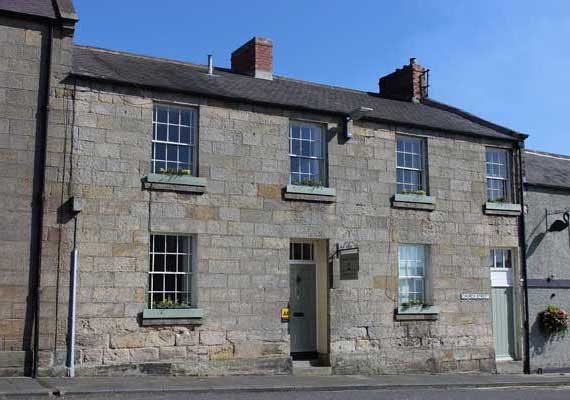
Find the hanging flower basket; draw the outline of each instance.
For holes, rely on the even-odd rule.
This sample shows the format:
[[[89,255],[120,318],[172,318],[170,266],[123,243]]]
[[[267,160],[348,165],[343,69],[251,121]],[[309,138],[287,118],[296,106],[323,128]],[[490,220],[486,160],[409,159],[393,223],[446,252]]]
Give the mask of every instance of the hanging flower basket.
[[[568,313],[564,310],[557,306],[553,305],[548,305],[546,309],[539,314],[542,329],[546,334],[551,335],[555,335],[564,334],[568,328]]]

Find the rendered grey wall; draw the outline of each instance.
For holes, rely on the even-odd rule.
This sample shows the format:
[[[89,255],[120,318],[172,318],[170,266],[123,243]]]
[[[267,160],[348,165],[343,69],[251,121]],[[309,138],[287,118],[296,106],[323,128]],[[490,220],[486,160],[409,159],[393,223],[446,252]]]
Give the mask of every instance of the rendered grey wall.
[[[531,372],[536,372],[540,367],[544,370],[551,369],[570,368],[570,336],[546,336],[542,331],[537,317],[550,303],[570,311],[570,257],[570,239],[568,229],[561,232],[547,232],[547,228],[557,219],[562,219],[562,214],[549,215],[547,222],[545,210],[551,213],[570,207],[570,191],[560,191],[534,187],[530,187],[525,193],[525,199],[528,209],[526,217],[527,255],[527,275],[529,282],[529,293],[530,361]],[[551,277],[551,282],[545,281]]]

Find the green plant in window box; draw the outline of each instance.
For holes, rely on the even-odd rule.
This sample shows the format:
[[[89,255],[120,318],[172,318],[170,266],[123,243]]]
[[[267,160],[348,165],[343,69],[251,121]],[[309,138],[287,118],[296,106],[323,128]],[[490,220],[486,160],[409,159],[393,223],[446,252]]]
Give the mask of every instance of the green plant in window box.
[[[155,303],[153,308],[158,309],[183,309],[190,308],[190,306],[184,303],[177,303],[172,301],[172,300],[168,298],[164,300],[162,300],[159,302]]]
[[[305,179],[301,180],[296,183],[297,185],[313,187],[324,187],[323,183],[318,179]]]
[[[506,202],[504,198],[495,198],[497,199],[491,199],[487,201],[490,203],[504,203]]]
[[[428,307],[432,307],[433,305],[432,303],[423,301],[416,300],[412,300],[410,301],[401,303],[401,305],[403,308],[407,308],[415,306]]]
[[[172,175],[191,175],[191,170],[189,169],[166,168],[160,168],[159,173],[163,174]]]
[[[546,310],[542,311],[539,315],[539,319],[543,332],[550,336],[551,335],[564,335],[568,328],[568,313],[564,310],[557,306],[552,304],[547,306]]]
[[[412,190],[406,189],[402,191],[402,194],[408,194],[422,196],[427,196],[427,195],[426,191],[422,190]]]

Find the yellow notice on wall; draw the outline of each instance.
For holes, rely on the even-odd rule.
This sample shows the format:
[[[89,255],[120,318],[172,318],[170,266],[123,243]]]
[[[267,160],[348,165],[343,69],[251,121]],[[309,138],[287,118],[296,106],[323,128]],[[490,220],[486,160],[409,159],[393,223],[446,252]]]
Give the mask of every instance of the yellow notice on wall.
[[[281,308],[281,321],[284,322],[288,322],[289,320],[289,308]]]

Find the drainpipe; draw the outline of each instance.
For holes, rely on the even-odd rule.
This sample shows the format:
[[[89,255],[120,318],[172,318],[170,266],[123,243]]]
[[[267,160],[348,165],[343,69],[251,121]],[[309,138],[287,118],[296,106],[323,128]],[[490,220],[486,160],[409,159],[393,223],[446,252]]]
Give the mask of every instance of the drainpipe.
[[[70,265],[71,269],[69,301],[68,328],[68,345],[67,358],[68,376],[71,378],[75,377],[75,336],[76,314],[76,302],[77,282],[77,278],[79,263],[78,259],[79,255],[76,244],[77,228],[77,215],[74,218],[74,230],[73,249],[70,254]]]
[[[519,239],[522,255],[521,260],[524,297],[524,320],[523,324],[524,330],[524,345],[525,349],[524,354],[524,374],[530,374],[530,346],[529,323],[529,306],[528,295],[527,272],[527,262],[526,257],[527,251],[526,240],[525,217],[524,184],[523,178],[524,174],[523,166],[524,142],[519,142],[518,148],[519,164],[519,188],[521,207],[522,212],[519,218]]]
[[[49,103],[50,97],[53,30],[53,26],[50,22],[47,33],[47,41],[45,51],[45,61],[41,67],[41,74],[44,74],[43,84],[39,93],[41,104],[38,111],[40,115],[41,131],[36,149],[37,155],[37,161],[34,173],[38,180],[34,191],[35,219],[36,230],[33,239],[36,244],[34,254],[31,254],[36,268],[34,280],[32,288],[34,320],[33,329],[33,363],[31,375],[36,378],[38,368],[40,305],[40,290],[42,250],[44,207],[47,142],[49,117]]]

